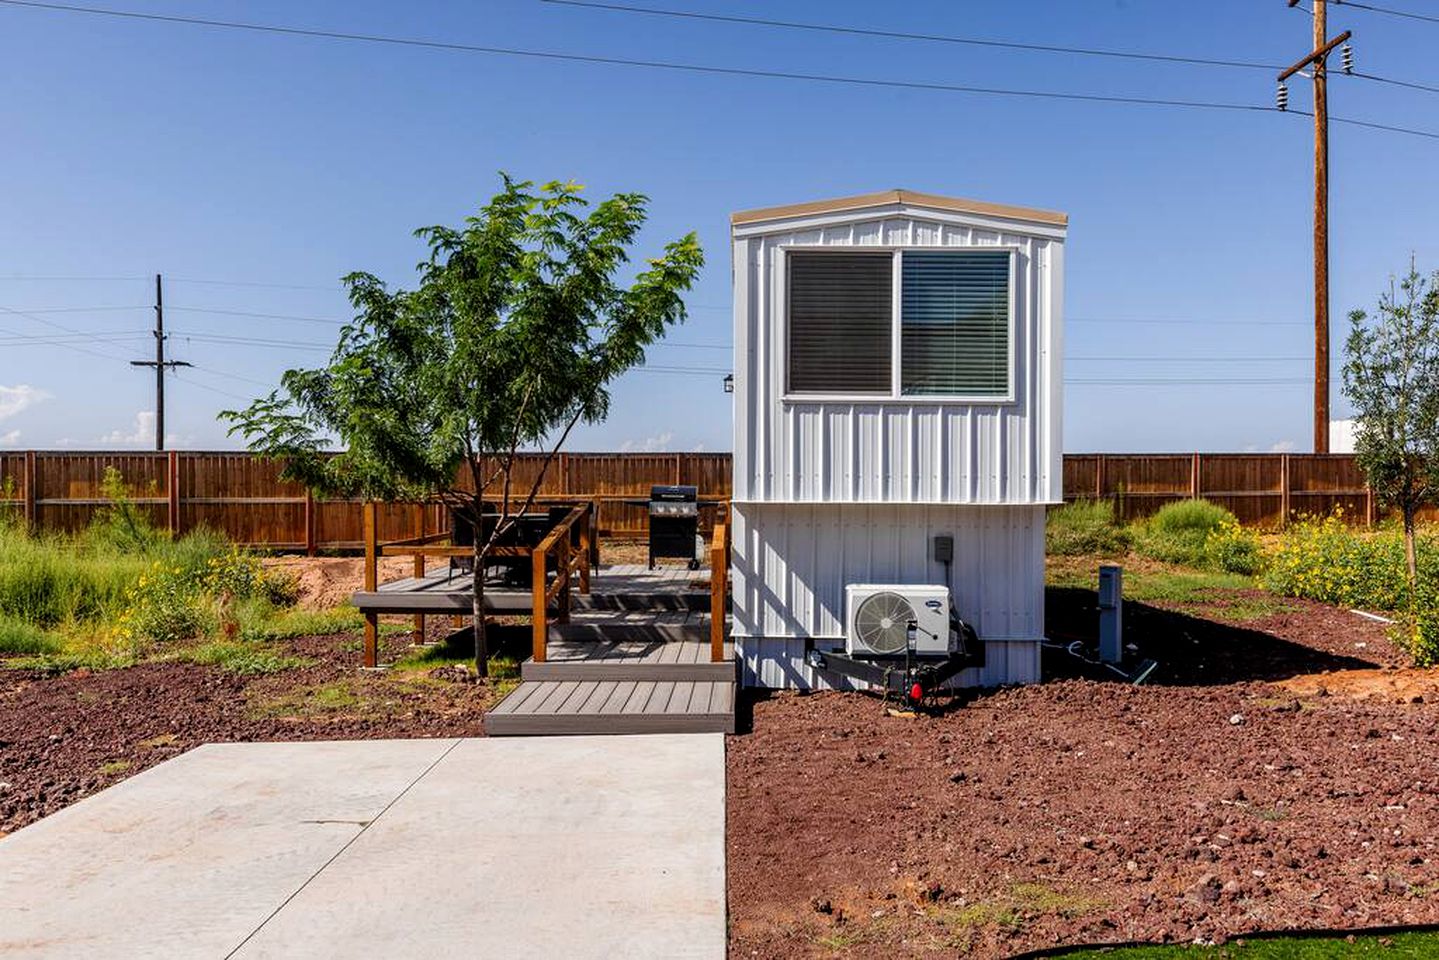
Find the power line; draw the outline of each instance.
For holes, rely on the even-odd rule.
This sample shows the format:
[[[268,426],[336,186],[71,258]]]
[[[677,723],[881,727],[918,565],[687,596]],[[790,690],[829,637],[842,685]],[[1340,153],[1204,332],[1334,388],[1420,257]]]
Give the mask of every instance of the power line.
[[[337,319],[302,315],[282,314],[203,307],[189,307],[171,306],[171,311],[253,318],[274,319],[302,322],[318,323],[336,326],[342,326],[349,322]]]
[[[332,292],[343,292],[344,288],[339,286],[326,286],[256,281],[201,278],[178,278],[167,278],[167,282],[237,287],[302,290]]]
[[[1307,362],[1312,358],[1305,356],[1281,357],[1222,357],[1218,356],[1200,357],[1168,356],[1095,356],[1093,357],[1065,357],[1066,362],[1124,362],[1235,363]]]
[[[28,308],[28,312],[38,314],[80,313],[146,310],[152,309],[147,305],[134,305],[132,306],[99,306],[77,307],[33,308]]]
[[[756,17],[713,14],[579,0],[542,0],[549,4],[661,17],[773,27],[788,29],[883,38],[1013,49],[1037,52],[1270,71],[1282,69],[1282,65],[1252,61],[1232,60],[1095,48],[1040,44],[935,34],[914,33],[822,23],[779,20]]]
[[[53,328],[73,336],[94,340],[94,336],[73,329],[46,318],[23,311],[0,305],[0,312],[11,315],[29,319],[36,322]],[[67,341],[55,344],[75,351],[108,360],[119,360],[123,362],[129,359],[115,354],[102,353]]]
[[[238,21],[156,14],[28,0],[0,0],[5,5],[157,22],[174,23],[257,32],[538,59],[636,67],[708,74],[822,82],[853,85],[953,92],[998,96],[1255,112],[1274,112],[1270,106],[1262,105],[1166,98],[1074,93],[1058,91],[1024,90],[965,85],[861,78],[843,76],[741,68],[555,52],[293,27]]]
[[[1350,7],[1376,13],[1402,18],[1434,23],[1439,23],[1439,16],[1426,15],[1358,2],[1354,0],[1333,0],[1336,6]]]
[[[1099,318],[1077,317],[1064,319],[1065,325],[1105,325],[1222,327],[1237,326],[1241,327],[1258,326],[1287,327],[1303,327],[1309,325],[1303,322],[1272,320],[1213,320],[1174,318],[1153,319],[1149,318]]]
[[[1278,113],[1268,105],[1188,99],[1076,93],[1066,91],[1018,89],[931,82],[891,80],[828,74],[819,74],[577,54],[294,27],[81,6],[32,0],[0,0],[3,5],[155,22],[181,24],[264,33],[534,59],[641,68],[711,75],[802,81],[866,87],[917,90],[1015,98],[1215,110],[1231,112]],[[1330,116],[1331,121],[1439,140],[1439,132]],[[1299,111],[1289,110],[1291,115],[1306,115]]]
[[[1439,93],[1439,86],[1432,85],[1410,81],[1399,80],[1356,71],[1349,73],[1330,74],[1336,77],[1350,76],[1393,86],[1427,92]]]

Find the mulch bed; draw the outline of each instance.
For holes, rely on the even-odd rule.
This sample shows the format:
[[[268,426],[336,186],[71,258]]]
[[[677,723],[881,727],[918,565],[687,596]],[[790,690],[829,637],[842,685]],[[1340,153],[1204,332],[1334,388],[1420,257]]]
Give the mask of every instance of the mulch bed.
[[[360,655],[353,636],[305,637],[287,644],[295,654],[318,660],[316,665],[265,676],[238,676],[213,667],[182,663],[147,663],[124,669],[94,672],[82,670],[59,676],[0,670],[0,836],[171,757],[206,742],[482,736],[481,714],[494,697],[492,687],[471,682],[405,682],[386,675],[360,672]],[[410,638],[398,634],[384,639],[386,660],[400,655]],[[315,688],[339,693],[344,700],[308,702]]]
[[[1439,679],[1431,672],[1399,670],[1382,626],[1317,604],[1297,603],[1285,613],[1229,627],[1184,612],[1126,605],[1126,633],[1161,664],[1153,686],[1135,687],[1048,649],[1045,669],[1057,678],[1040,685],[969,695],[933,716],[891,717],[877,698],[852,694],[774,694],[752,703],[751,731],[729,741],[728,845],[733,957],[970,955],[991,958],[1062,943],[1221,940],[1264,928],[1342,928],[1439,920]],[[1288,658],[1315,671],[1362,669],[1382,677],[1420,673],[1425,694],[1359,699],[1314,682],[1304,694],[1272,682],[1297,673],[1281,665]],[[1060,590],[1049,618],[1083,631],[1093,612],[1069,609]]]

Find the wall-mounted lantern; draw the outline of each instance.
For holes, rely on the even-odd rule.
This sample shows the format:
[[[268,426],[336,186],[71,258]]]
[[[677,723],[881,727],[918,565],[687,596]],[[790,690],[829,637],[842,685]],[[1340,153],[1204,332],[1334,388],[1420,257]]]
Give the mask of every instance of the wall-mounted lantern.
[[[733,394],[734,390],[734,376],[732,373],[726,375],[723,379],[723,389],[726,394]]]

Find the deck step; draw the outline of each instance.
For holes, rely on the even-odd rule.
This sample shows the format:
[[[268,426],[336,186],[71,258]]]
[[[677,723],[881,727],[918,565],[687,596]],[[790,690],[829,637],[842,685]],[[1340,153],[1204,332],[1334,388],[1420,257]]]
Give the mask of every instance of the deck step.
[[[585,595],[572,590],[572,604],[575,610],[608,611],[673,611],[708,612],[711,606],[711,594],[706,591],[692,591],[659,593],[595,592]]]
[[[546,661],[542,662],[527,658],[520,667],[523,680],[642,680],[665,681],[733,681],[736,674],[732,643],[725,642],[724,661],[712,662],[710,641],[650,642],[627,639],[622,641],[586,642],[553,642],[548,645]]]
[[[634,642],[654,644],[675,643],[709,643],[710,627],[707,617],[692,616],[682,620],[669,621],[652,619],[643,621],[637,619],[607,618],[586,619],[578,617],[565,624],[549,624],[549,636],[552,643],[581,643]]]
[[[707,732],[734,733],[735,681],[599,680],[561,681],[526,680],[484,716],[484,727],[488,736],[636,734]]]

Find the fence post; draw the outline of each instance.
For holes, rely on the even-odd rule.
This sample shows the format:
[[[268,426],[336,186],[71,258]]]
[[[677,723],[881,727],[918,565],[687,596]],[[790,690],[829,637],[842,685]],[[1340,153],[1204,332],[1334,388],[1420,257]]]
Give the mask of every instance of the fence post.
[[[1191,464],[1190,493],[1190,499],[1198,499],[1200,495],[1200,476],[1201,472],[1200,455],[1197,451],[1192,454]]]
[[[1095,491],[1094,500],[1099,501],[1104,498],[1105,474],[1105,455],[1101,453],[1096,455],[1095,478]]]
[[[424,644],[426,631],[426,616],[422,613],[414,614],[412,626],[412,642],[417,645]],[[424,504],[416,503],[415,508],[418,530],[416,535],[422,539],[426,534],[426,509]],[[426,571],[426,558],[423,552],[415,554],[413,562],[413,574],[416,579],[423,579]]]
[[[179,455],[177,451],[171,449],[167,454],[167,523],[168,529],[172,536],[178,536],[180,526]]]
[[[1280,466],[1281,500],[1281,514],[1280,529],[1286,529],[1290,522],[1291,510],[1291,484],[1290,455],[1284,452],[1281,456]]]
[[[36,454],[34,450],[25,452],[23,484],[24,488],[24,519],[27,527],[32,533],[37,531],[36,483],[37,479]]]
[[[683,454],[676,453],[674,457],[674,484],[679,485],[682,481],[682,460]]]
[[[305,498],[303,512],[304,534],[304,548],[307,556],[312,557],[317,555],[316,515],[313,491],[307,487],[305,491]]]

